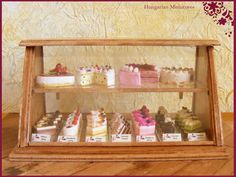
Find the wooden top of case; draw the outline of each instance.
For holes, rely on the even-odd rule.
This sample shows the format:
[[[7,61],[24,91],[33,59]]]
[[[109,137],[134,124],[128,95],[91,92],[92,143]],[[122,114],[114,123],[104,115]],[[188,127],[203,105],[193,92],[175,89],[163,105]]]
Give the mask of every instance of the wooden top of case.
[[[211,46],[220,45],[219,41],[210,39],[33,39],[29,40],[22,40],[19,45],[22,46]]]

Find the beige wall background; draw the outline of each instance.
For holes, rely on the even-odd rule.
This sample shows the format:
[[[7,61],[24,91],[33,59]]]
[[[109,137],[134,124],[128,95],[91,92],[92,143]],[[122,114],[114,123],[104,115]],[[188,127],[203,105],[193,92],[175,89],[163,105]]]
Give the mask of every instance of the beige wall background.
[[[2,107],[4,112],[19,112],[22,92],[22,78],[24,55],[24,48],[18,46],[21,39],[42,38],[145,38],[149,39],[156,38],[197,38],[216,39],[220,41],[221,45],[215,49],[216,68],[218,79],[218,88],[221,110],[225,112],[229,112],[233,111],[233,37],[229,37],[225,35],[226,26],[217,25],[210,16],[207,16],[204,12],[202,3],[198,2],[159,2],[151,3],[142,2],[130,3],[132,2],[84,3],[73,2],[67,3],[66,2],[28,3],[24,2],[12,3],[3,2],[3,21],[2,26],[3,34],[2,69],[3,76]],[[99,64],[109,64],[113,66],[116,71],[126,63],[132,62],[139,63],[152,63],[161,66],[183,66],[194,67],[193,61],[195,53],[194,48],[172,47],[65,47],[48,47],[44,49],[45,59],[45,72],[59,62],[67,65],[70,71],[76,74],[77,67],[82,65]],[[55,100],[55,94],[47,94],[47,107],[48,111],[59,109],[62,111],[72,111],[78,103],[81,107],[82,111],[86,111],[103,106],[108,111],[117,111],[126,112],[145,104],[150,107],[151,111],[156,111],[159,105],[165,105],[171,111],[175,111],[183,105],[190,106],[192,94],[185,94],[183,100],[178,100],[178,94],[174,93],[155,94],[151,93],[115,94],[97,94],[62,94],[60,100]],[[174,4],[177,5],[194,6],[194,9],[144,9],[144,5],[162,5],[169,6]],[[233,3],[225,2],[224,6],[233,11]]]

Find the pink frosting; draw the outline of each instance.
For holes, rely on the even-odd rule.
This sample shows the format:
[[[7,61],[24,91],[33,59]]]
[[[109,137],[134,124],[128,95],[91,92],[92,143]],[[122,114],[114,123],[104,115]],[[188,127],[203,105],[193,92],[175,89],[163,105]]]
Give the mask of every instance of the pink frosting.
[[[160,80],[156,77],[157,78],[141,78],[141,83],[155,83],[159,81]]]
[[[120,85],[125,85],[136,86],[140,86],[141,84],[140,72],[133,72],[125,71],[121,70],[119,74]]]
[[[137,111],[133,111],[133,116],[135,120],[135,121],[139,123],[139,126],[152,126],[156,124],[155,120],[149,115],[147,117],[143,118],[143,115],[142,115],[140,110],[135,110]]]
[[[139,71],[141,72],[141,77],[147,78],[145,77],[150,78],[157,78],[158,76],[158,72],[156,71],[148,71],[143,70]]]

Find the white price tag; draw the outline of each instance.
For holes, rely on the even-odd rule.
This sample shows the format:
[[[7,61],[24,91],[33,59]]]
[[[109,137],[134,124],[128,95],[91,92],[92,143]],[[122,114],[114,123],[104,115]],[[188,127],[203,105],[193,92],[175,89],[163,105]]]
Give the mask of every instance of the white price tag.
[[[178,141],[182,141],[182,137],[180,133],[164,133],[162,136],[163,142],[169,142],[174,141],[172,142]]]
[[[51,135],[41,134],[32,134],[31,139],[32,142],[50,142],[51,138]]]
[[[139,142],[155,142],[156,140],[156,136],[154,135],[140,135],[136,136],[136,141]]]
[[[188,133],[188,140],[191,141],[203,141],[207,140],[206,135],[206,133]]]
[[[86,142],[106,142],[106,136],[86,136]]]
[[[131,134],[112,134],[112,142],[131,142]]]
[[[56,141],[61,142],[77,142],[78,141],[78,137],[74,136],[58,136],[58,140]]]

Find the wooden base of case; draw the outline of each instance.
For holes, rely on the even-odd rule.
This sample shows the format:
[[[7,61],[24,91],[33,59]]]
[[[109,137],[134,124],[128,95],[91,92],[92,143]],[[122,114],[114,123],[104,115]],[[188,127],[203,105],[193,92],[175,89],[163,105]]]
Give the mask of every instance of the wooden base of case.
[[[225,159],[229,156],[224,147],[210,146],[180,146],[176,147],[164,146],[163,147],[159,146],[160,147],[95,147],[97,148],[91,147],[28,147],[20,148],[16,147],[12,152],[9,157],[10,160],[15,161],[151,161],[174,160],[188,160],[211,159]]]

